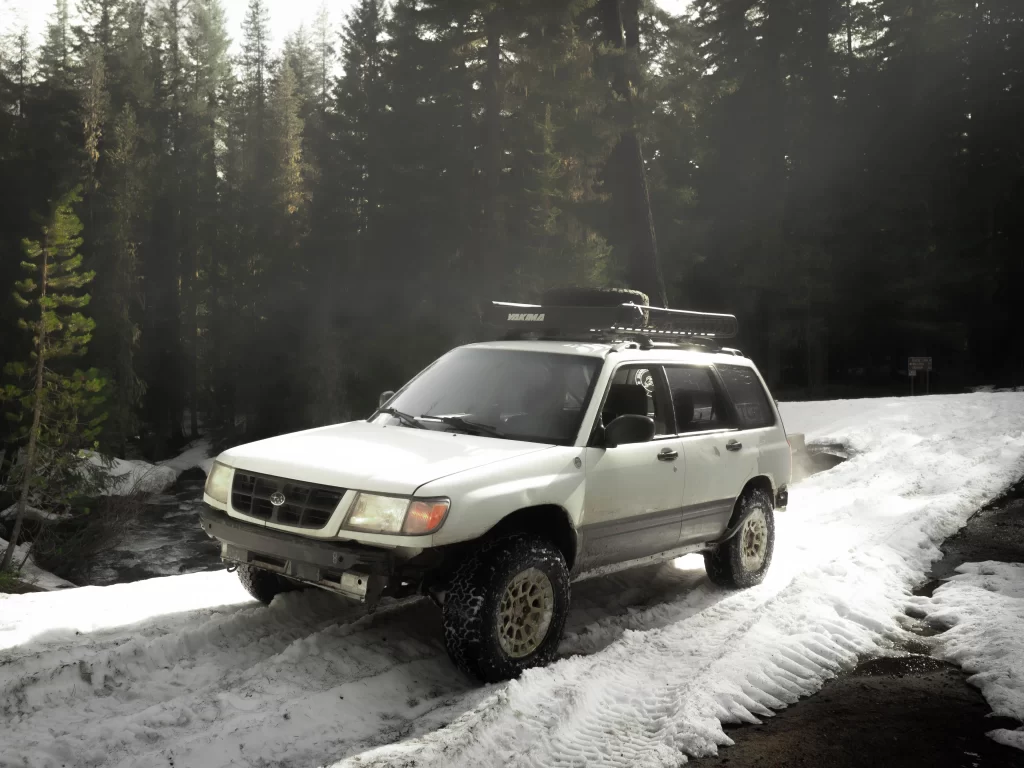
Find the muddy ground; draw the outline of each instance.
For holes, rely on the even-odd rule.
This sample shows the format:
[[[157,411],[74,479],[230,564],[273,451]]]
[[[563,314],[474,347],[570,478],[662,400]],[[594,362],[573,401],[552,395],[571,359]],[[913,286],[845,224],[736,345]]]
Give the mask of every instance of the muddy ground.
[[[923,644],[905,649],[912,654],[907,657],[865,660],[854,670],[827,683],[822,691],[756,726],[738,726],[727,729],[736,746],[721,749],[718,757],[694,761],[701,768],[723,767],[734,768],[843,768],[855,766],[982,768],[986,766],[1024,768],[1024,752],[994,743],[984,733],[997,728],[1015,728],[1020,724],[1011,719],[994,717],[979,691],[966,683],[967,675],[953,665],[927,657]],[[1024,479],[1006,495],[977,513],[963,530],[943,544],[944,557],[933,565],[929,580],[915,593],[929,594],[962,563],[989,560],[1024,563]]]

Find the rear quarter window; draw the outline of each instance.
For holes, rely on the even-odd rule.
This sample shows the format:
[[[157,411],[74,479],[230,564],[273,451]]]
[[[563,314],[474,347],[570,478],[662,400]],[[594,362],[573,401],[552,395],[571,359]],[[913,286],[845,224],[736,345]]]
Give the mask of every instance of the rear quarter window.
[[[716,366],[725,386],[726,390],[736,409],[739,429],[752,429],[771,426],[775,424],[775,415],[767,393],[755,371],[750,367],[724,364]]]

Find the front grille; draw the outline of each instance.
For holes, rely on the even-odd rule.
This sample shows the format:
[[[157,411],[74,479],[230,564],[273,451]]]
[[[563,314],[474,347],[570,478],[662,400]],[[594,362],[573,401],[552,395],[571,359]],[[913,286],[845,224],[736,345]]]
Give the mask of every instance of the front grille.
[[[232,506],[237,512],[274,523],[300,528],[321,529],[326,525],[338,505],[345,490],[236,470],[233,482],[231,500]],[[286,500],[281,506],[274,506],[269,499],[277,492],[282,493]]]

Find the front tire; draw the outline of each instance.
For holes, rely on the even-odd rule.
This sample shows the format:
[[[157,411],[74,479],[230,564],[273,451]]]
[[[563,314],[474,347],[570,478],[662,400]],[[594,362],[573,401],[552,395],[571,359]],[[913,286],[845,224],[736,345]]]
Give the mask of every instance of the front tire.
[[[763,581],[770,565],[774,547],[774,516],[771,496],[762,489],[752,488],[746,491],[737,502],[733,520],[741,519],[751,513],[738,533],[711,552],[705,553],[704,557],[706,570],[711,581],[719,586],[738,589],[757,585]]]
[[[533,537],[517,536],[489,542],[461,563],[452,576],[442,609],[446,647],[452,661],[463,671],[485,682],[495,682],[515,677],[527,668],[545,665],[554,659],[562,635],[570,600],[569,576],[564,558],[559,550],[549,542]]]
[[[246,590],[252,597],[266,605],[270,604],[276,595],[298,589],[298,585],[286,578],[275,573],[248,565],[239,565],[237,571],[240,582]]]

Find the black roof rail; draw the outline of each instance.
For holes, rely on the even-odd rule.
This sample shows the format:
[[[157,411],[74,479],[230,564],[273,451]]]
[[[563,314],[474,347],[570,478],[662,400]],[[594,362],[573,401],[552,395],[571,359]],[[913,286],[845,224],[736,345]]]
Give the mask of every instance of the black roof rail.
[[[495,301],[485,308],[484,321],[505,330],[508,336],[520,338],[526,337],[556,339],[616,340],[635,339],[646,345],[661,341],[700,344],[735,337],[738,331],[738,323],[734,315],[709,313],[642,306],[630,303],[601,307],[569,306],[550,306]]]

